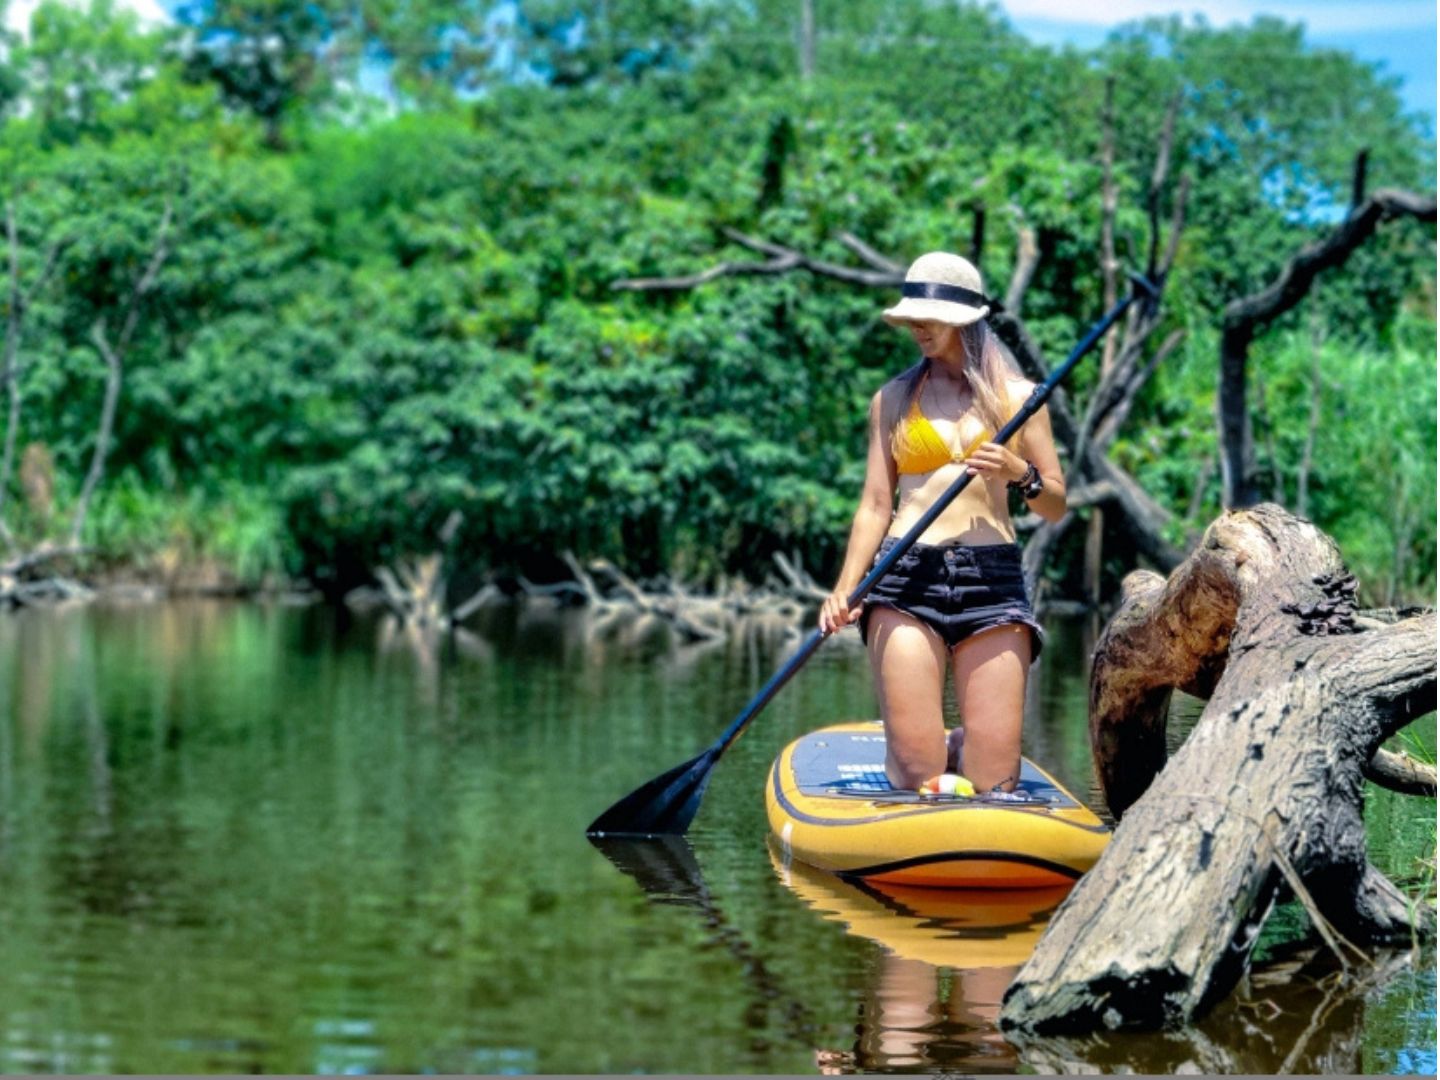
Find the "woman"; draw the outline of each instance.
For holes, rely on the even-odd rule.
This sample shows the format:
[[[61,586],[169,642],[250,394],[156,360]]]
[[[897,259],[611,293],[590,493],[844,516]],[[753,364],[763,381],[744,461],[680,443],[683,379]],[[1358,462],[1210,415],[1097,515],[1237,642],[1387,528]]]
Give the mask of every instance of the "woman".
[[[1020,555],[1008,506],[1009,492],[1017,489],[1030,510],[1052,522],[1065,514],[1065,490],[1046,410],[1042,407],[1006,447],[987,441],[1023,404],[1033,387],[1016,372],[983,320],[989,311],[979,273],[967,260],[948,253],[931,253],[917,258],[907,273],[900,303],[883,314],[887,322],[907,329],[922,352],[921,363],[885,384],[871,401],[866,476],[839,580],[819,614],[819,627],[828,634],[858,620],[869,651],[886,732],[888,778],[896,788],[918,789],[946,771],[962,772],[978,792],[1012,791],[1019,775],[1021,726],[1027,670],[1041,648],[1042,635],[1024,591]],[[962,468],[976,477],[855,609],[845,603],[868,571],[958,477]],[[945,737],[941,697],[947,669],[953,676],[963,728]]]

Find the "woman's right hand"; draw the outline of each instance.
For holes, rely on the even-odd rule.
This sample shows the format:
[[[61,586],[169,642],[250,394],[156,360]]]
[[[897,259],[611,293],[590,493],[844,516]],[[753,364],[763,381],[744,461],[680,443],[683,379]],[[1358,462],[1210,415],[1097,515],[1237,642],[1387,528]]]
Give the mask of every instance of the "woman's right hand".
[[[847,606],[849,590],[837,589],[828,596],[822,604],[817,621],[818,628],[826,635],[830,635],[859,620],[863,610],[863,603],[851,608]]]

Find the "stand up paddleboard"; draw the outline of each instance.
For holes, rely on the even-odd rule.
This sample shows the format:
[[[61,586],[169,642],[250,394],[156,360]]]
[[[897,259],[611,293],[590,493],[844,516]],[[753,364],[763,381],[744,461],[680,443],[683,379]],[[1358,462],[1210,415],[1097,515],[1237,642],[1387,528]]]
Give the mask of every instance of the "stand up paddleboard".
[[[793,741],[775,760],[766,786],[767,815],[782,859],[792,859],[835,873],[874,882],[956,888],[1035,888],[1072,884],[1096,862],[1111,833],[1104,823],[1041,768],[1024,759],[1015,798],[931,796],[893,789],[884,774],[885,740],[880,722],[857,722],[820,729]]]

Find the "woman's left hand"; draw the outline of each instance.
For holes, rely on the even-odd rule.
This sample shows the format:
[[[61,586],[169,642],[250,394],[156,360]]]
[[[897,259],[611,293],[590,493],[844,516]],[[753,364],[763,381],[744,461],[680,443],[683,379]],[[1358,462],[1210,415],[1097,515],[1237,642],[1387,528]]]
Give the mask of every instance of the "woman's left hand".
[[[989,478],[1001,479],[1007,482],[1018,481],[1024,477],[1028,470],[1028,465],[1026,461],[1001,445],[993,442],[987,442],[980,445],[965,461],[966,469],[973,474],[982,474]]]

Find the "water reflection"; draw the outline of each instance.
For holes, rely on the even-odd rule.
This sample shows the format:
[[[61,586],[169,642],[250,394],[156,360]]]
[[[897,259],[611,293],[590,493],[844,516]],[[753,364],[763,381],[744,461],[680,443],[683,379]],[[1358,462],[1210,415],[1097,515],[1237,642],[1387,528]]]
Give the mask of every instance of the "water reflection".
[[[1239,990],[1196,1024],[1180,1031],[1154,1035],[1093,1034],[1079,1039],[1014,1036],[1022,1060],[1036,1071],[1065,1074],[1125,1071],[1144,1074],[1359,1074],[1377,1071],[1365,1052],[1366,1025],[1374,993],[1400,975],[1413,973],[1416,964],[1433,964],[1433,958],[1410,952],[1383,952],[1367,968],[1345,970],[1323,946],[1296,942],[1254,969]],[[1422,1058],[1400,1072],[1434,1072],[1433,1051],[1427,1069]]]
[[[1052,912],[1069,892],[1069,886],[1030,890],[959,890],[879,885],[847,880],[799,863],[788,863],[772,847],[771,858],[780,880],[817,914],[882,947],[870,986],[859,1007],[854,1046],[817,1050],[816,1065],[825,1073],[939,1070],[978,1073],[1015,1072],[1021,1059],[997,1028],[1003,993],[1034,949]]]

